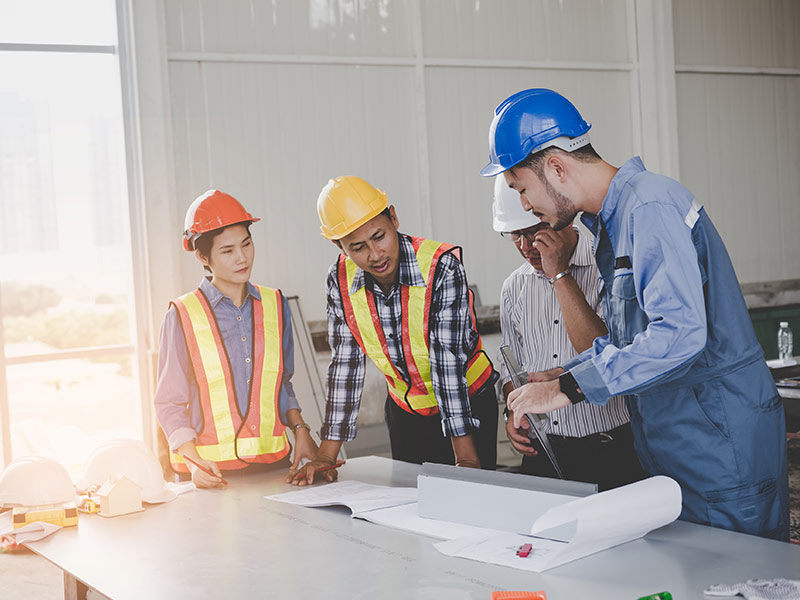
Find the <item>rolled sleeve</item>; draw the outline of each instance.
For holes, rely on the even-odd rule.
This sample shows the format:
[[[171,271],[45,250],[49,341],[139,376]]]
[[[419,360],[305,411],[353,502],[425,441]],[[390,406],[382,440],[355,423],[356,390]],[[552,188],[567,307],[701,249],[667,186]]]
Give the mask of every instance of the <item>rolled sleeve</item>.
[[[429,341],[432,384],[439,407],[444,435],[448,437],[462,437],[480,429],[480,422],[472,416],[469,400],[469,393],[466,375],[469,358],[477,343],[478,335],[472,325],[470,311],[468,286],[464,267],[456,257],[448,253],[440,258],[433,282],[434,287],[429,318]]]
[[[322,440],[342,441],[346,442],[355,438],[357,433],[356,422],[365,377],[366,357],[356,341],[346,322],[337,280],[337,262],[329,270],[326,284],[328,327],[328,338],[332,353],[327,376],[327,394],[325,418],[320,434]]]
[[[608,389],[600,374],[592,361],[588,360],[576,366],[566,369],[572,374],[579,386],[581,391],[585,396],[587,401],[593,404],[605,405],[612,395]]]
[[[168,310],[161,327],[157,385],[154,400],[156,415],[168,441],[170,448],[174,450],[184,443],[198,439],[192,424],[189,404],[193,396],[194,378],[177,311],[174,306]]]
[[[190,428],[179,428],[172,433],[167,439],[169,447],[173,451],[175,451],[186,442],[196,442],[197,438],[196,432]]]

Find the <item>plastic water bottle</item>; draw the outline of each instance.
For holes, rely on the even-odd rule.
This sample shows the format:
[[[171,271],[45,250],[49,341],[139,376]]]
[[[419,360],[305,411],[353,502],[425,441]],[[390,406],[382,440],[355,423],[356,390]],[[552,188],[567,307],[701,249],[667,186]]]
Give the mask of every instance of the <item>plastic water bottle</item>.
[[[788,325],[788,322],[782,321],[784,322],[780,322],[780,327],[778,331],[778,351],[779,359],[786,361],[791,359],[793,355],[793,335],[791,330]]]

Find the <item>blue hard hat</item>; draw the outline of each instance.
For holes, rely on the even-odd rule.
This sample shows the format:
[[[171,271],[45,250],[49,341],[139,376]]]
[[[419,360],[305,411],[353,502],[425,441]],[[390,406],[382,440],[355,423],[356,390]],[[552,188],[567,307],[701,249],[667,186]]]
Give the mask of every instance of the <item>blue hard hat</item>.
[[[490,162],[481,171],[481,175],[488,177],[502,173],[527,158],[530,154],[551,146],[556,146],[566,151],[572,151],[589,143],[588,132],[592,126],[583,119],[579,112],[571,102],[556,92],[542,87],[521,91],[509,97],[497,107],[489,132],[489,152]]]

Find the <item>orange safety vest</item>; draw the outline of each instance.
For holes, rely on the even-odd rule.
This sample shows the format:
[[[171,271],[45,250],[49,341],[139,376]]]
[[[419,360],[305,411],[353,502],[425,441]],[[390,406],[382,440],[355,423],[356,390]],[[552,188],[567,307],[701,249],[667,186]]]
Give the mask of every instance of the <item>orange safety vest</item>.
[[[273,463],[286,456],[290,451],[284,425],[280,422],[278,406],[284,369],[283,344],[284,317],[282,296],[279,290],[258,286],[262,300],[252,299],[253,335],[253,372],[247,413],[242,417],[237,403],[231,367],[219,327],[209,301],[199,288],[171,302],[177,310],[197,384],[202,415],[202,427],[197,439],[197,452],[203,459],[213,461],[222,469],[231,470],[244,468],[253,463]],[[170,458],[174,470],[188,473],[187,466],[178,454],[172,452]]]
[[[402,343],[410,382],[406,381],[391,361],[382,325],[378,316],[373,293],[364,286],[354,293],[350,293],[358,268],[354,262],[343,254],[338,258],[338,281],[347,325],[361,348],[386,378],[390,396],[405,411],[426,416],[440,413],[433,389],[429,352],[429,317],[433,288],[433,279],[439,259],[443,254],[451,252],[461,261],[460,248],[444,243],[411,236],[417,262],[426,287],[401,285],[402,329]],[[493,367],[482,347],[481,337],[467,365],[466,376],[470,397],[478,392],[493,372]],[[472,294],[469,290],[470,312],[473,327],[477,330]]]

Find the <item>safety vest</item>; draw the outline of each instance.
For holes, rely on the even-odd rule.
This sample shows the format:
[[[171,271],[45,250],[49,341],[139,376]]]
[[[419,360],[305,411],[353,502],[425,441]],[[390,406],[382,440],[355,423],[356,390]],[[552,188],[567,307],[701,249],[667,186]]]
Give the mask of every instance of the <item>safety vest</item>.
[[[433,288],[433,279],[439,259],[446,253],[451,252],[461,261],[460,248],[448,244],[411,236],[411,240],[425,287],[401,285],[402,328],[401,337],[409,381],[405,380],[391,360],[385,336],[377,311],[373,293],[364,286],[351,295],[352,284],[358,270],[355,263],[343,254],[338,258],[338,281],[347,325],[360,347],[386,377],[389,394],[400,407],[409,412],[427,416],[437,414],[439,410],[432,383],[429,350],[429,317]],[[478,392],[491,376],[493,367],[482,347],[480,336],[477,345],[467,365],[466,376],[470,397]],[[472,325],[477,330],[471,290],[469,296]]]
[[[240,415],[229,358],[210,302],[199,288],[171,302],[177,310],[197,384],[202,415],[202,427],[197,439],[197,452],[203,459],[213,461],[222,469],[231,470],[244,468],[253,463],[273,463],[287,455],[290,450],[284,426],[279,419],[279,400],[284,369],[283,344],[284,317],[282,296],[279,290],[258,286],[262,300],[252,299],[253,339],[253,373],[250,387],[248,409],[244,416]],[[178,454],[171,453],[171,462],[176,471],[188,472],[187,466]]]

